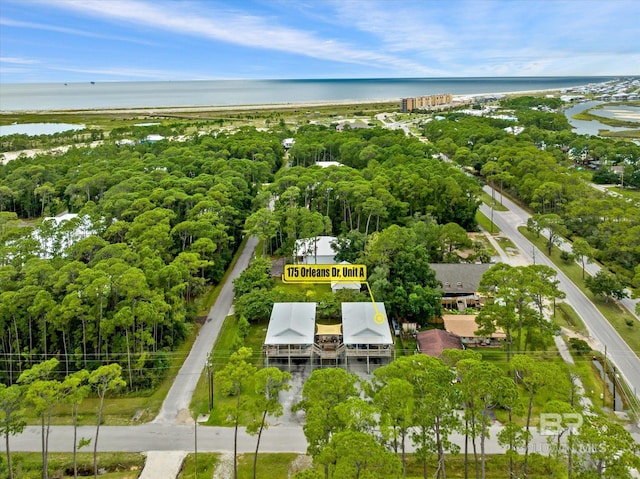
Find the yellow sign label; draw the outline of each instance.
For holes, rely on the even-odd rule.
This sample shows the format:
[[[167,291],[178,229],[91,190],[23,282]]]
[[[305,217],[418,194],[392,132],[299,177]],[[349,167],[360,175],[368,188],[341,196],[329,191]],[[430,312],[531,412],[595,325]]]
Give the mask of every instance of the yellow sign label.
[[[367,281],[366,265],[285,265],[282,281],[286,283],[305,283],[355,282],[363,283]]]

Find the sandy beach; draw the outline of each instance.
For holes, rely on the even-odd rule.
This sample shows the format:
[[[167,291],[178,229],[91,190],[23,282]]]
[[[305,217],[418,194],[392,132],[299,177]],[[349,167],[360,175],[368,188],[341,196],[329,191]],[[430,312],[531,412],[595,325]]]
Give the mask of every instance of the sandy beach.
[[[400,104],[402,98],[382,98],[321,101],[254,104],[218,105],[197,106],[191,105],[165,107],[159,106],[124,108],[107,108],[60,110],[56,109],[6,110],[0,111],[0,118],[4,115],[29,114],[93,114],[97,115],[104,114],[126,114],[158,116],[185,113],[196,113],[222,111],[226,112],[231,111],[263,110],[270,109],[299,109],[348,105],[387,104]],[[453,95],[453,102],[458,103],[470,99],[492,96],[517,96],[548,93],[559,93],[561,89],[557,89],[476,93],[461,95]]]

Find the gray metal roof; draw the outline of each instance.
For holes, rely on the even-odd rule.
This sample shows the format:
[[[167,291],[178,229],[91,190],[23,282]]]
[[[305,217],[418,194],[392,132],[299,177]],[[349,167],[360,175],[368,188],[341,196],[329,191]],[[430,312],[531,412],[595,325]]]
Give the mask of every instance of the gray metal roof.
[[[436,274],[436,278],[442,283],[442,289],[445,294],[463,295],[464,294],[472,294],[478,291],[478,287],[483,274],[493,265],[489,264],[450,263],[449,263],[429,264]]]
[[[275,303],[273,307],[264,344],[270,345],[289,344],[303,344],[308,345],[313,344],[314,340],[315,329],[316,303]]]
[[[375,322],[374,317],[376,311],[372,302],[351,302],[342,304],[343,342],[348,345],[355,344],[393,344],[393,341],[387,317],[385,306],[383,302],[377,302],[376,306],[378,310],[384,317],[383,323]]]

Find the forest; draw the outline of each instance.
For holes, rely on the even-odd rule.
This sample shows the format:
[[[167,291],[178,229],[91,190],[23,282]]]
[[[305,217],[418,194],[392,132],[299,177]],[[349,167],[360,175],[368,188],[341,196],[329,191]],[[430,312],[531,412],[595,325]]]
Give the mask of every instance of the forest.
[[[264,239],[264,247],[288,257],[297,239],[324,233],[351,235],[342,248],[346,259],[360,255],[367,244],[375,291],[392,304],[399,316],[434,318],[439,312],[438,284],[427,263],[441,261],[449,253],[441,245],[468,244],[464,229],[474,229],[479,186],[476,180],[432,157],[433,149],[401,133],[377,128],[338,132],[327,127],[311,125],[299,129],[296,144],[288,154],[292,168],[282,169],[284,155],[281,140],[289,131],[262,132],[246,127],[232,134],[196,135],[179,142],[165,141],[124,146],[109,143],[93,148],[77,147],[61,155],[40,155],[33,159],[20,158],[0,168],[0,275],[0,314],[4,332],[1,345],[4,379],[13,383],[23,370],[49,357],[60,357],[66,373],[115,361],[121,364],[130,390],[153,388],[167,364],[165,354],[181,341],[195,317],[194,298],[220,279],[246,230]],[[324,169],[310,164],[322,158],[340,161],[344,166]],[[67,211],[79,216],[62,223],[42,218]],[[262,207],[274,201],[273,211]]]
[[[466,249],[475,251],[465,261],[489,261],[482,244],[472,244],[464,232],[476,229],[475,217],[482,180],[494,185],[533,208],[541,226],[558,216],[559,232],[587,241],[595,258],[603,262],[624,281],[635,286],[640,279],[640,213],[635,203],[593,191],[568,151],[587,151],[604,164],[624,164],[632,179],[638,170],[640,148],[632,143],[573,135],[553,99],[525,97],[504,102],[503,107],[515,112],[526,131],[518,135],[507,133],[508,120],[469,116],[454,112],[422,125],[428,143],[395,131],[374,127],[336,131],[333,125],[305,124],[292,133],[283,122],[264,132],[248,126],[229,132],[182,136],[181,141],[139,142],[130,147],[107,142],[94,148],[75,147],[63,154],[21,158],[0,167],[0,314],[4,332],[1,346],[4,378],[10,382],[37,360],[60,356],[67,372],[117,360],[123,367],[130,389],[147,389],[156,384],[166,365],[163,355],[181,341],[195,317],[194,298],[219,281],[245,232],[259,236],[264,252],[291,259],[297,239],[322,235],[337,236],[338,259],[367,264],[373,293],[387,304],[392,317],[424,323],[440,314],[439,285],[427,264],[463,260],[455,251]],[[255,319],[265,316],[276,296],[249,290]],[[144,127],[117,128],[114,138],[143,138]],[[480,180],[437,158],[440,153],[475,171]],[[280,140],[295,134],[295,143],[288,153],[289,168],[282,168],[285,154]],[[66,211],[80,215],[61,224],[41,218]],[[177,128],[160,125],[151,128],[166,135],[185,133],[185,124]],[[341,166],[319,167],[319,161],[338,161]]]
[[[220,279],[242,239],[244,223],[261,183],[269,182],[282,164],[284,152],[278,137],[248,129],[230,135],[220,134],[215,137],[196,137],[180,143],[143,143],[132,146],[117,146],[112,143],[94,148],[73,148],[63,155],[40,155],[33,159],[20,158],[0,167],[0,321],[3,332],[0,357],[3,382],[13,383],[23,370],[46,358],[59,357],[66,375],[81,368],[92,370],[104,363],[120,362],[130,390],[154,388],[167,366],[166,354],[181,341],[195,319],[194,298]],[[59,223],[41,218],[66,211],[79,214],[75,219]]]

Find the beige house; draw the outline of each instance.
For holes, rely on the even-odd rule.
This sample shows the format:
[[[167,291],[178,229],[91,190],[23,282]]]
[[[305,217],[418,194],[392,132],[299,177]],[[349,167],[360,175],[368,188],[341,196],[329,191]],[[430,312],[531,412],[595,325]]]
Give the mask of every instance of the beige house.
[[[443,315],[444,328],[447,332],[451,333],[460,338],[463,345],[468,346],[499,346],[506,337],[505,333],[499,328],[491,335],[488,337],[476,335],[479,327],[475,320],[477,315]]]

